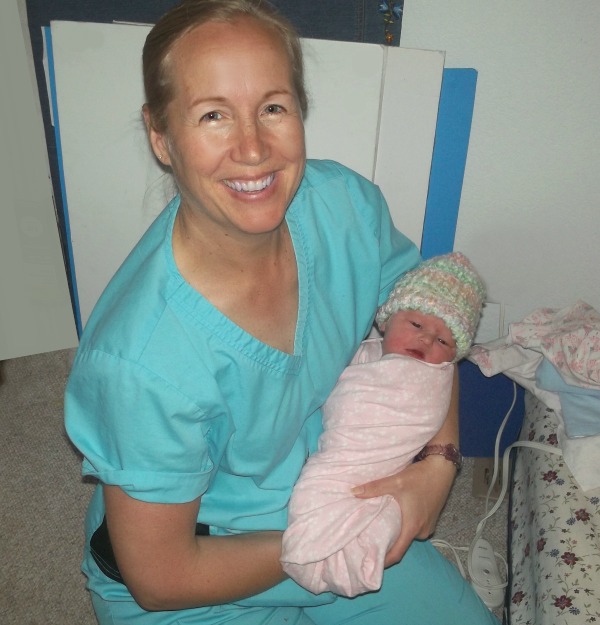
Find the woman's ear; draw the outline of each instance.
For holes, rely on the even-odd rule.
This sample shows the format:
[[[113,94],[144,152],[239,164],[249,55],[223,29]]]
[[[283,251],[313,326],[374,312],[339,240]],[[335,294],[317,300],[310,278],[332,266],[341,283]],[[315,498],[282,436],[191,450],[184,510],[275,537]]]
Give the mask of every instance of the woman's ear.
[[[164,133],[158,131],[154,124],[149,110],[147,104],[144,104],[142,108],[143,117],[151,147],[155,155],[161,164],[170,166],[171,162],[166,138]]]

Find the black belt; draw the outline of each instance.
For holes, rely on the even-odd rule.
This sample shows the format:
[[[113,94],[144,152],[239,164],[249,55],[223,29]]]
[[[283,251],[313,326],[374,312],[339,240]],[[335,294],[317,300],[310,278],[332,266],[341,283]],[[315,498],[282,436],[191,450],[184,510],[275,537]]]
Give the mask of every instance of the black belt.
[[[104,517],[101,524],[91,537],[90,544],[91,555],[99,568],[107,577],[119,583],[124,584],[124,581],[120,573],[116,560],[110,538],[107,525],[106,517]],[[201,523],[197,523],[195,533],[198,536],[208,536],[210,533],[209,526]]]

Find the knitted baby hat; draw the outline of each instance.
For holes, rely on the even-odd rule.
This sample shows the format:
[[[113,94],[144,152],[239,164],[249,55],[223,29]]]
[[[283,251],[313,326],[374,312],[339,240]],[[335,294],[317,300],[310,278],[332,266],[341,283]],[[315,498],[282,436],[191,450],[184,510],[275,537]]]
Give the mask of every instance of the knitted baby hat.
[[[442,318],[450,330],[456,342],[456,361],[466,356],[471,346],[478,324],[484,299],[486,294],[484,284],[470,261],[461,252],[454,252],[429,259],[407,273],[398,280],[388,299],[379,309],[376,316],[376,322],[380,330],[384,330],[385,323],[391,315],[400,310],[416,310],[424,314],[431,314]]]

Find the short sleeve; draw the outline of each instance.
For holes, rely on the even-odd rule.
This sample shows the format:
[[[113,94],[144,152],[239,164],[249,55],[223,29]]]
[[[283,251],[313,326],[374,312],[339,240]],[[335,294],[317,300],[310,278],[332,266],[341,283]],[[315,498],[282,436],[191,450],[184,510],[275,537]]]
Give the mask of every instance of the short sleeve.
[[[180,503],[192,500],[204,493],[208,486],[213,466],[207,437],[211,424],[201,409],[165,380],[140,365],[103,352],[90,350],[77,355],[67,386],[65,397],[65,423],[68,435],[84,456],[83,473],[94,477],[106,484],[118,485],[130,496],[147,502],[164,503]]]

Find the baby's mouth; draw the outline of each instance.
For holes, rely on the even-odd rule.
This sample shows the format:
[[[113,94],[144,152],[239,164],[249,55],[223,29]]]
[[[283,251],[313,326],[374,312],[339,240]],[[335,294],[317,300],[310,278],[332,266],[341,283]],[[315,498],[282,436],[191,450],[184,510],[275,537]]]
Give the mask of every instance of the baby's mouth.
[[[410,349],[406,351],[408,352],[408,354],[414,358],[420,360],[424,360],[424,353],[419,350],[414,349]]]
[[[250,193],[263,191],[263,190],[271,185],[274,179],[274,173],[260,179],[252,181],[247,181],[223,180],[224,184],[231,189],[238,192]]]

